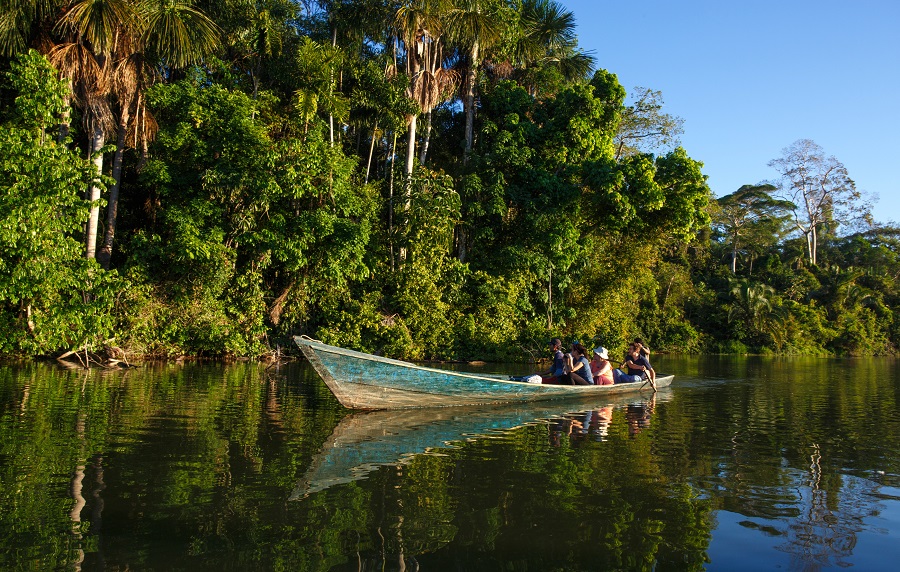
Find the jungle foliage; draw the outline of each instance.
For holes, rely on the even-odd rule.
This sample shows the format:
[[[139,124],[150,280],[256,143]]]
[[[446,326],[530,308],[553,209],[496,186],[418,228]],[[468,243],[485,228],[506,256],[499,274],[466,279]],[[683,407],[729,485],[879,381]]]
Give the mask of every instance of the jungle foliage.
[[[573,14],[547,0],[422,0],[398,2],[251,0],[176,2],[167,13],[151,1],[128,4],[59,0],[12,3],[0,29],[0,354],[28,356],[114,345],[142,356],[260,356],[291,345],[290,336],[303,333],[325,341],[402,358],[523,360],[537,355],[552,335],[620,348],[632,337],[644,337],[656,350],[888,355],[898,348],[899,229],[847,224],[871,221],[870,212],[841,165],[810,141],[799,141],[774,163],[786,177],[781,183],[749,186],[715,201],[700,163],[677,143],[683,121],[664,113],[661,93],[640,87],[631,95],[576,44]],[[798,212],[798,201],[816,182],[796,178],[792,165],[806,158],[836,170],[814,211]]]

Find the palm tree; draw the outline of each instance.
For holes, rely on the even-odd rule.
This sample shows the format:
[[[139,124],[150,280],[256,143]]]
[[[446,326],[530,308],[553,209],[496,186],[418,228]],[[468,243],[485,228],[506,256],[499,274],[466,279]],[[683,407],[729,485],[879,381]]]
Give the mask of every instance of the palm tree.
[[[126,41],[123,36],[138,25],[139,17],[138,6],[124,0],[81,0],[70,3],[55,27],[55,31],[62,34],[67,41],[53,48],[50,54],[50,59],[60,72],[61,76],[69,80],[76,103],[82,106],[85,126],[89,135],[88,154],[95,167],[94,176],[88,186],[87,197],[91,204],[86,234],[86,258],[95,259],[99,216],[99,202],[101,190],[99,180],[103,167],[103,156],[102,149],[113,128],[114,121],[108,97],[111,84],[111,72],[117,43]]]
[[[449,6],[445,0],[414,0],[401,6],[394,17],[394,25],[399,39],[403,44],[406,54],[406,72],[410,81],[407,94],[418,106],[418,113],[412,113],[407,118],[409,135],[407,148],[406,171],[407,175],[411,175],[414,162],[417,118],[420,113],[428,113],[445,98],[457,81],[455,72],[443,68],[443,19]]]
[[[295,56],[295,68],[296,80],[301,86],[294,93],[296,98],[295,105],[304,124],[304,132],[307,132],[309,122],[313,119],[320,108],[327,111],[330,117],[336,117],[340,120],[345,120],[349,114],[349,100],[334,89],[334,70],[341,65],[344,55],[342,50],[333,46],[323,45],[305,36],[298,47]],[[333,142],[333,134],[329,137]]]
[[[253,98],[257,97],[260,83],[268,62],[274,57],[282,53],[284,45],[290,33],[288,23],[299,19],[301,9],[299,5],[281,0],[230,0],[223,3],[207,3],[212,17],[220,17],[224,28],[221,34],[221,41],[226,58],[245,75],[250,79]]]
[[[584,81],[590,75],[596,64],[593,56],[578,49],[577,44],[575,15],[555,0],[523,0],[517,5],[518,25],[517,40],[513,45],[511,56],[522,70],[521,75],[523,82],[533,96],[537,96],[538,87],[536,80],[537,72],[543,68],[555,67],[566,82]]]
[[[162,65],[173,68],[182,68],[199,62],[206,56],[215,52],[219,46],[220,29],[204,12],[197,8],[188,0],[143,0],[142,5],[146,20],[145,24],[141,28],[141,42],[146,53],[157,58]]]
[[[475,91],[476,78],[484,53],[500,40],[504,30],[503,7],[497,0],[453,0],[454,7],[447,13],[447,21],[454,40],[466,50],[468,59],[465,86],[464,106],[466,114],[464,160],[468,158],[473,146]]]
[[[30,45],[45,43],[48,30],[55,21],[61,8],[68,3],[67,0],[1,0],[0,5],[0,55],[9,56],[25,51]],[[40,51],[46,54],[46,49]]]
[[[74,104],[82,109],[84,124],[89,137],[87,153],[95,167],[95,176],[89,184],[86,194],[91,206],[85,241],[87,259],[96,257],[103,155],[101,151],[108,137],[117,133],[117,148],[113,163],[113,179],[103,249],[103,265],[108,267],[113,242],[123,152],[128,143],[145,145],[155,131],[155,122],[144,106],[143,92],[156,76],[154,66],[181,67],[194,63],[217,47],[218,28],[188,0],[26,0],[13,3],[0,20],[0,51],[11,53],[22,49],[36,36],[50,60],[70,85]],[[67,119],[63,117],[59,139],[64,141],[68,130]],[[50,41],[51,33],[55,37],[56,45]]]
[[[218,45],[219,29],[205,14],[190,3],[182,0],[146,0],[138,6],[140,19],[129,29],[119,29],[119,42],[117,46],[117,58],[112,71],[111,93],[118,104],[119,113],[116,144],[112,173],[113,184],[109,194],[106,231],[98,255],[98,260],[104,268],[109,268],[114,240],[124,151],[127,146],[141,147],[145,157],[148,143],[154,138],[157,126],[154,118],[145,105],[144,92],[160,76],[150,62],[150,57],[163,66],[178,68],[199,62],[202,57],[213,52]]]
[[[736,315],[742,319],[748,332],[759,334],[767,330],[768,323],[774,315],[772,310],[775,293],[774,288],[765,284],[752,283],[748,280],[740,279],[731,279],[730,284],[733,304],[729,311],[729,319]]]
[[[116,148],[114,153],[111,176],[113,180],[109,193],[106,227],[102,243],[97,253],[98,262],[107,270],[110,265],[115,234],[124,155],[125,148],[141,148],[142,163],[146,156],[149,143],[155,138],[157,127],[155,119],[145,105],[144,91],[158,78],[158,73],[148,63],[142,53],[131,51],[127,48],[122,50],[125,55],[116,64],[112,72],[111,94],[118,105],[118,119],[116,129]]]

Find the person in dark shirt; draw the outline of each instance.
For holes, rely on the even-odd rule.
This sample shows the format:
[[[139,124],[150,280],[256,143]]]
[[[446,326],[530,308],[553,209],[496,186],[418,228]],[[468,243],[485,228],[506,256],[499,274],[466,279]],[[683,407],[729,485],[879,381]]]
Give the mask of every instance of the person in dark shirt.
[[[655,381],[656,373],[654,368],[649,363],[650,349],[646,346],[641,338],[635,338],[633,343],[638,346],[640,354],[646,358],[647,364],[650,368],[647,372],[647,375],[649,378],[655,389]]]
[[[649,359],[650,351],[649,347],[645,344],[641,338],[635,338],[633,343],[638,344],[639,346],[640,353],[645,356]]]
[[[553,338],[550,343],[551,350],[553,353],[553,362],[550,370],[546,372],[540,373],[541,377],[552,377],[561,378],[564,374],[565,355],[562,350],[562,341],[558,338]]]
[[[641,354],[640,349],[640,344],[633,343],[629,345],[629,350],[624,361],[623,367],[626,369],[618,383],[623,383],[638,382],[643,380],[647,377],[655,387],[652,378],[649,378],[650,372],[652,368],[647,357]]]

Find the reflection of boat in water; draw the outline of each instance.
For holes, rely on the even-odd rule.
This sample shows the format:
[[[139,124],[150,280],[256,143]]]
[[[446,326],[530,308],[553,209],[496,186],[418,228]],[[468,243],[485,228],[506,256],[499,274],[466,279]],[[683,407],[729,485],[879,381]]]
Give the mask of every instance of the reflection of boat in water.
[[[393,466],[406,463],[419,454],[435,454],[435,449],[451,447],[453,443],[488,436],[533,423],[539,423],[565,416],[571,412],[597,411],[640,401],[654,400],[658,402],[668,400],[672,392],[663,390],[643,400],[634,396],[622,396],[587,402],[582,400],[565,403],[556,402],[492,406],[390,410],[351,413],[341,420],[316,456],[290,499],[295,500],[339,484],[343,484],[362,479],[381,466]]]
[[[633,394],[650,387],[640,383],[629,383],[604,386],[575,386],[536,384],[512,381],[505,377],[436,369],[328,345],[303,337],[295,337],[295,342],[343,406],[353,409],[393,409],[440,406],[456,406],[569,399],[577,398],[597,400],[616,395]],[[656,388],[670,386],[674,375],[656,377]]]

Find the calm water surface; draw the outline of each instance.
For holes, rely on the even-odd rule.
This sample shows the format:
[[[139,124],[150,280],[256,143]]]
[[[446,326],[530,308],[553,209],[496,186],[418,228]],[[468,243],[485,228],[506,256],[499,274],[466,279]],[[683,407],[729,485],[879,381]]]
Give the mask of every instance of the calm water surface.
[[[345,411],[306,363],[270,369],[248,364],[226,366],[172,365],[109,373],[62,370],[52,365],[0,366],[0,569],[165,570],[759,570],[892,569],[900,559],[900,370],[898,361],[657,356],[657,369],[678,374],[673,387],[655,396],[612,402],[363,414]],[[506,373],[526,373],[513,365]]]

